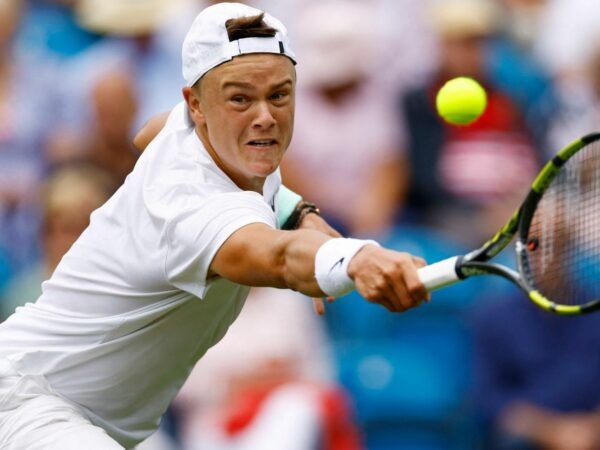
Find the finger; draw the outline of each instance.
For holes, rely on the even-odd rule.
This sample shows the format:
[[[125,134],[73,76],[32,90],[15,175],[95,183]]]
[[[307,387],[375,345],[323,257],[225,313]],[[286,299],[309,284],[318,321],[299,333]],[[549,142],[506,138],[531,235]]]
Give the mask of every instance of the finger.
[[[427,264],[426,260],[420,257],[419,257],[412,255],[412,260],[416,268],[421,268],[426,266]],[[430,302],[431,298],[431,293],[425,289],[426,293],[425,291],[424,297],[420,297],[423,299],[427,302]],[[413,286],[407,283],[409,290],[412,290]],[[417,294],[420,295],[424,295],[422,294]],[[418,273],[417,276],[418,278]],[[420,282],[420,277],[419,280]]]
[[[325,313],[325,306],[322,298],[313,298],[313,306],[314,310],[319,316],[323,316]]]
[[[380,305],[392,312],[396,312],[396,308],[394,304],[390,301],[391,292],[382,292],[380,288],[376,288],[372,287],[369,289],[358,289],[361,294],[368,302]]]
[[[411,255],[412,258],[411,258],[414,264],[417,268],[425,267],[427,264],[426,260],[422,258],[417,256]]]
[[[412,298],[419,302],[423,300],[429,302],[431,298],[431,294],[430,293],[423,284],[418,274],[417,269],[418,267],[422,267],[427,263],[421,258],[413,257],[413,262],[415,263],[413,266],[407,265],[404,272],[404,282],[407,290]]]
[[[408,308],[405,304],[408,295],[406,290],[399,281],[394,279],[392,282],[387,282],[379,286],[377,295],[375,296],[376,302],[387,308],[390,312],[402,312]]]
[[[392,290],[392,295],[390,298],[398,311],[404,311],[420,305],[423,301],[428,299],[429,294],[422,284],[418,276],[416,267],[413,263],[413,258],[407,258],[400,265],[401,269],[396,277],[390,279],[390,286]]]
[[[399,312],[395,304],[386,297],[382,297],[375,300],[372,302],[376,303],[382,306],[391,312]]]
[[[331,296],[327,297],[326,299],[329,303],[333,303],[331,302],[335,301],[335,298]]]
[[[394,282],[392,285],[393,290],[392,299],[397,311],[401,312],[411,308],[419,304],[421,299],[413,298],[411,294],[408,290],[403,279],[394,280]]]

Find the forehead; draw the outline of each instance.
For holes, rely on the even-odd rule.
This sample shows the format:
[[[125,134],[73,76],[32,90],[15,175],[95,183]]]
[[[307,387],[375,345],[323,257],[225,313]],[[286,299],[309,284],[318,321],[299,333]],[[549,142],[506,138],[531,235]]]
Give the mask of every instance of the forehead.
[[[218,66],[207,73],[205,77],[205,81],[211,84],[214,88],[224,89],[232,85],[242,84],[258,88],[281,84],[287,82],[293,83],[295,79],[295,71],[294,66],[290,59],[284,55],[270,54],[247,54],[233,58],[232,60]]]

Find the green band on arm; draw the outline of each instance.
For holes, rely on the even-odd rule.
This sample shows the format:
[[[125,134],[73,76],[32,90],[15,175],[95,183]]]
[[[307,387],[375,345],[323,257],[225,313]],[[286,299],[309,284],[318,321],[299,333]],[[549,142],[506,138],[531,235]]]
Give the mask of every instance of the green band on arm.
[[[292,191],[283,185],[281,185],[276,196],[275,209],[276,211],[278,228],[282,227],[293,213],[295,208],[302,199],[300,195]]]

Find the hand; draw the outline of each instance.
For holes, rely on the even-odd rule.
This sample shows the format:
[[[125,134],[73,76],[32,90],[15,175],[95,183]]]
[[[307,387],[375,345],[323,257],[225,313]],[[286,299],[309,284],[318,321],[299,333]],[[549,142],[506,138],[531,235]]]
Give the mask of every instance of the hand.
[[[544,439],[549,450],[598,450],[600,447],[600,439],[599,422],[597,417],[591,417],[587,415],[567,414],[560,419],[554,421],[553,426],[548,428],[548,434]]]
[[[299,228],[304,229],[312,229],[323,232],[323,233],[333,237],[341,237],[340,233],[329,225],[319,214],[309,213],[303,218]],[[325,303],[323,298],[313,298],[313,308],[316,313],[321,316],[325,314]],[[326,299],[329,303],[334,301],[334,297],[329,297]]]
[[[405,253],[398,252],[372,245],[365,245],[352,259],[348,267],[348,274],[355,282],[357,291],[368,301],[382,305],[392,312],[402,312],[418,305],[424,300],[429,301],[430,295],[418,277],[417,268],[425,266],[426,262],[421,258]]]
[[[560,413],[556,411],[546,409],[527,403],[514,403],[505,408],[500,417],[500,428],[509,433],[530,440],[546,450],[596,450],[600,448],[600,416],[599,412],[587,413]]]

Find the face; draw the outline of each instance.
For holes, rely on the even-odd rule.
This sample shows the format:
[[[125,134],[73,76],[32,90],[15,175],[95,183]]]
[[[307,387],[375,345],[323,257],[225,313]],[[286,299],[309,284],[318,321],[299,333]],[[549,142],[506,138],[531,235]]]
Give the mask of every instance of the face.
[[[250,54],[238,57],[209,71],[196,88],[184,88],[184,94],[199,137],[217,164],[240,188],[261,192],[264,179],[278,167],[292,137],[295,99],[295,71],[292,63],[287,57],[273,54]]]
[[[104,74],[92,88],[92,108],[95,115],[95,119],[98,130],[105,139],[116,146],[129,141],[130,133],[138,108],[138,102],[136,97],[134,81],[128,71],[117,71]]]
[[[440,63],[443,70],[449,77],[460,76],[458,75],[471,76],[477,78],[481,77],[485,69],[486,39],[482,36],[455,36],[451,37],[447,36],[441,40]]]

